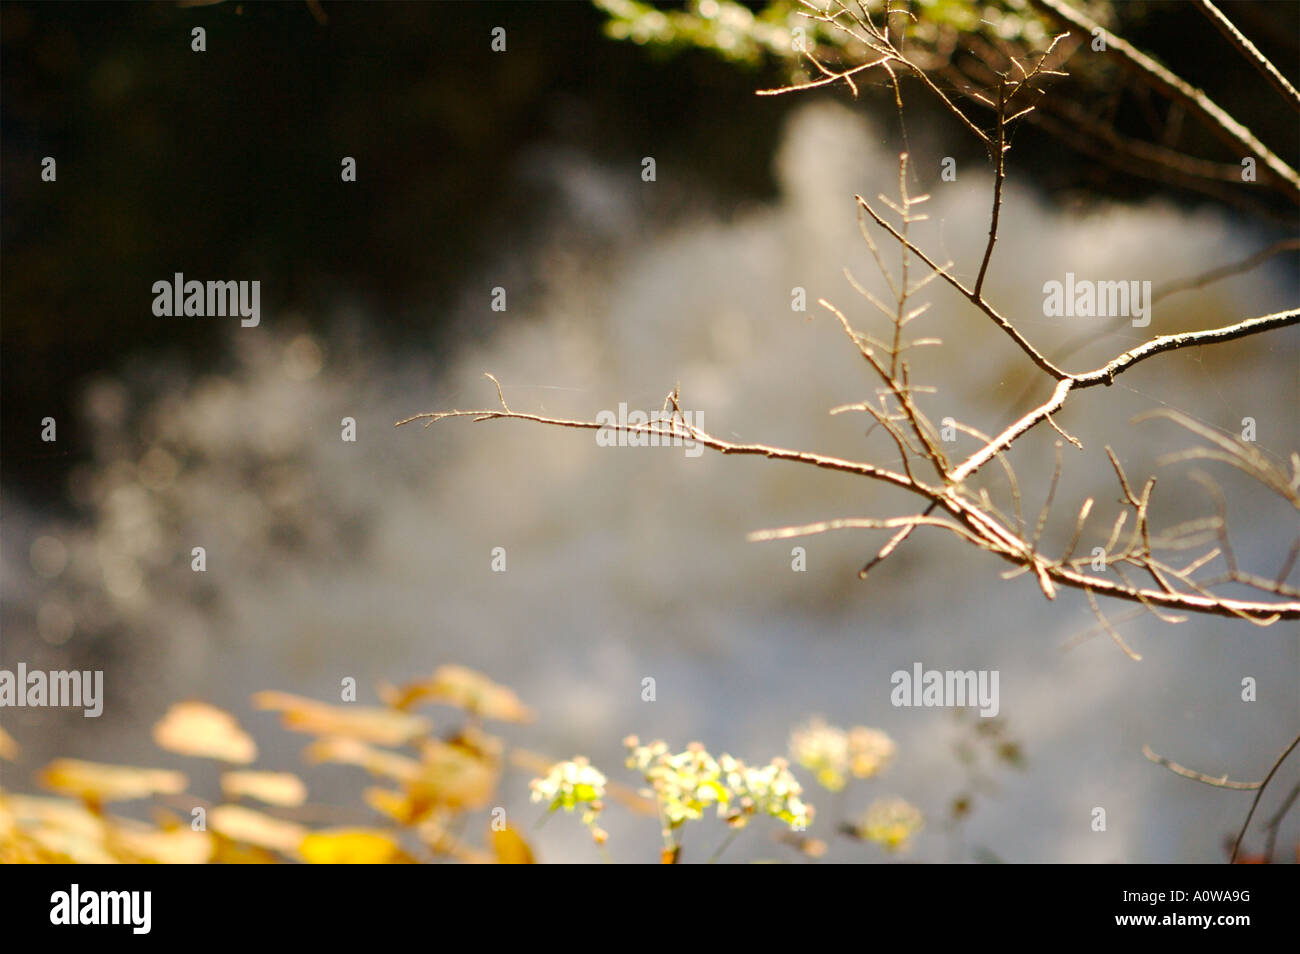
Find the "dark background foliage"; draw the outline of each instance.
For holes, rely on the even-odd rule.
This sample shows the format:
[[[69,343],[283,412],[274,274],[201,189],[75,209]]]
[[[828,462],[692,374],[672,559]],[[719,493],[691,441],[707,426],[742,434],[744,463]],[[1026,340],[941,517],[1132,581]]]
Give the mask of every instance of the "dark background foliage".
[[[657,189],[650,215],[667,216],[702,193],[722,212],[771,193],[770,157],[783,114],[799,97],[779,97],[754,110],[753,90],[782,81],[774,67],[762,76],[697,51],[669,58],[602,37],[600,13],[585,3],[324,4],[325,24],[302,3],[212,5],[25,3],[3,5],[2,207],[3,427],[1,450],[6,484],[57,508],[64,475],[85,451],[74,404],[82,378],[118,366],[126,354],[172,355],[216,369],[221,359],[217,325],[159,320],[150,312],[150,284],[181,270],[196,278],[261,278],[264,314],[292,312],[307,326],[319,326],[339,300],[365,304],[384,317],[374,333],[391,343],[419,347],[446,341],[445,315],[474,263],[523,245],[548,199],[519,167],[537,142],[555,140],[604,162],[635,165],[648,153],[675,173],[678,189]],[[1275,106],[1261,80],[1188,3],[1123,3],[1121,31],[1223,102],[1284,156],[1298,137],[1293,118]],[[1063,195],[1149,192],[1151,184],[1125,180],[1026,127],[1015,156],[1043,187]],[[1297,63],[1297,4],[1228,4],[1231,14],[1285,70]],[[1106,104],[1121,131],[1148,119],[1133,101]],[[357,158],[359,182],[345,187],[338,180],[341,156]],[[39,441],[39,421],[49,415],[60,422],[57,446]],[[509,55],[489,51],[492,27],[508,27]],[[58,159],[57,187],[40,181],[41,158]],[[190,52],[189,30],[207,28],[207,53]],[[867,107],[888,110],[888,96],[875,95]],[[512,302],[527,306],[525,286]],[[908,108],[930,108],[917,96]]]

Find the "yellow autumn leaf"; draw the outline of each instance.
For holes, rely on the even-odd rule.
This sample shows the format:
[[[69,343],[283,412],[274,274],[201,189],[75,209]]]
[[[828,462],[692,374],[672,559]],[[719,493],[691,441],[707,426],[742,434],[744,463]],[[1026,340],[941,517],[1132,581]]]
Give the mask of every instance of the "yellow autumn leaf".
[[[186,701],[172,705],[164,716],[153,728],[153,737],[156,744],[165,750],[185,755],[216,759],[230,763],[247,764],[255,760],[257,753],[256,743],[239,725],[233,716],[221,709],[200,701]]]
[[[408,783],[416,779],[420,771],[420,763],[406,755],[376,748],[356,739],[335,737],[321,739],[304,749],[304,757],[313,762],[328,762],[355,765],[364,768],[373,775]]]
[[[81,803],[74,800],[24,796],[13,796],[0,803],[0,841],[6,836],[6,815],[9,825],[33,846],[45,852],[62,856],[64,862],[101,864],[118,862],[139,863],[202,863],[208,860],[212,851],[211,839],[206,833],[177,828],[170,831],[160,830],[142,822],[92,813]]]
[[[490,763],[499,763],[505,750],[504,740],[497,736],[493,735],[474,725],[468,724],[460,728],[453,738],[447,741]]]
[[[191,824],[191,819],[188,815],[183,819],[171,811],[155,805],[150,814],[153,820],[153,824],[160,830],[169,831],[181,828],[189,828]]]
[[[435,739],[426,741],[422,747],[419,776],[407,787],[413,798],[424,798],[435,804],[459,810],[472,810],[484,807],[488,804],[495,790],[498,774],[496,766],[464,748]]]
[[[243,797],[250,797],[272,805],[295,807],[305,803],[308,791],[302,780],[292,773],[256,771],[228,771],[221,775],[221,787],[226,798],[233,800]]]
[[[37,778],[43,786],[57,792],[86,799],[97,803],[128,800],[147,797],[157,794],[178,794],[184,791],[188,783],[186,775],[175,771],[111,765],[71,759],[57,759],[45,767]]]
[[[102,822],[99,816],[88,810],[83,803],[72,799],[12,794],[5,794],[2,803],[16,827],[30,829],[40,827],[56,828],[75,832],[88,837],[97,837],[102,829]]]
[[[369,787],[363,791],[363,800],[371,808],[401,825],[408,825],[417,821],[423,812],[428,810],[428,806],[417,806],[406,794],[388,789]]]
[[[122,860],[130,862],[139,861],[164,864],[203,864],[210,860],[214,851],[213,839],[209,833],[181,828],[170,830],[144,829],[123,826],[114,828],[105,844]]]
[[[432,732],[432,723],[427,719],[386,708],[328,704],[285,693],[268,691],[254,694],[253,701],[257,708],[280,711],[286,728],[315,735],[349,737],[384,745],[400,745]]]
[[[334,829],[311,832],[304,837],[298,847],[298,853],[306,862],[314,864],[380,864],[393,863],[407,859],[398,843],[385,832],[365,829]]]
[[[508,826],[500,830],[493,830],[490,835],[491,844],[498,864],[534,864],[535,860],[532,852],[528,844],[516,830]]]
[[[282,860],[281,856],[268,849],[241,842],[234,841],[214,832],[214,850],[210,863],[228,865],[281,864]]]
[[[4,792],[0,789],[0,864],[57,864],[74,863],[76,859],[67,854],[53,850],[32,837],[29,831],[24,828],[24,824],[30,825],[30,819],[21,821]]]
[[[87,836],[96,835],[102,830],[102,820],[79,801],[61,798],[7,794],[3,796],[3,804],[17,826],[29,828],[43,826],[75,831]]]
[[[380,690],[381,698],[389,705],[402,710],[426,700],[456,706],[484,718],[517,723],[530,722],[535,716],[510,688],[494,682],[484,674],[460,665],[445,665],[438,668],[430,678],[405,684],[399,687],[383,686]]]
[[[0,757],[10,761],[16,761],[19,753],[19,747],[15,740],[0,726]]]
[[[23,840],[29,850],[34,849],[36,854],[32,860],[43,863],[114,864],[119,860],[106,850],[99,838],[88,838],[78,833],[42,827],[23,831]]]
[[[263,813],[237,805],[222,805],[214,808],[208,813],[208,825],[214,831],[231,840],[286,853],[292,853],[307,833],[307,829],[300,825],[272,817]]]
[[[42,861],[46,863],[81,863],[94,864],[113,863],[117,860],[103,845],[104,823],[101,817],[90,811],[79,801],[38,796],[6,795],[0,803],[0,819],[8,819],[2,823],[15,833],[21,845],[15,844],[14,861]]]
[[[453,842],[446,848],[448,857],[466,864],[485,865],[495,863],[496,859],[494,855],[484,850],[457,842]]]

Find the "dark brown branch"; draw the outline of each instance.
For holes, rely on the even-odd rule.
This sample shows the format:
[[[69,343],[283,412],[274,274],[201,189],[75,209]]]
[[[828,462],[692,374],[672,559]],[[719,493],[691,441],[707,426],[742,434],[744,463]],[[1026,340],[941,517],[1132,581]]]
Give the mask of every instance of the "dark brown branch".
[[[1005,133],[1006,84],[1004,80],[999,83],[997,117],[996,167],[993,202],[988,240],[983,258],[972,293],[975,299],[982,299],[982,288],[997,238],[1003,187],[1005,179],[1005,155],[1008,148]]]

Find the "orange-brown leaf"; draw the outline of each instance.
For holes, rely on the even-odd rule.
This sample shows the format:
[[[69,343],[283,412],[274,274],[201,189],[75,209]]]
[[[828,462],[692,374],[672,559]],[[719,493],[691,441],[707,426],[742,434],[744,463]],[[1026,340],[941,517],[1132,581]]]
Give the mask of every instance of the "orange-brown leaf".
[[[405,684],[399,687],[386,686],[381,688],[381,698],[392,707],[403,710],[423,701],[433,701],[455,706],[487,719],[519,723],[531,721],[534,717],[532,711],[524,705],[510,688],[494,682],[485,675],[469,668],[456,665],[445,665],[438,668],[430,678]]]
[[[432,732],[432,724],[427,719],[387,708],[346,705],[331,705],[307,698],[279,692],[260,692],[252,698],[258,708],[282,711],[284,726],[293,730],[321,736],[338,736],[358,739],[382,745],[400,745]]]
[[[38,777],[43,786],[59,793],[82,798],[97,803],[137,799],[159,794],[178,794],[184,791],[188,783],[185,774],[175,771],[111,765],[71,759],[57,759],[45,767]]]
[[[16,761],[18,757],[19,747],[16,741],[0,726],[0,757],[10,761]]]
[[[514,829],[508,826],[503,829],[492,831],[490,837],[493,850],[498,864],[535,864],[535,859],[530,847],[524,838]]]

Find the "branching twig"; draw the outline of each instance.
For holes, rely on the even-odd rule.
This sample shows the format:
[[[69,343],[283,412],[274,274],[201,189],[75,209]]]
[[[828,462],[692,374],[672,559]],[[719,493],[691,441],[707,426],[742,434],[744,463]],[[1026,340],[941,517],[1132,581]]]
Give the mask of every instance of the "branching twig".
[[[988,238],[972,288],[913,243],[909,226],[926,218],[915,209],[930,197],[910,194],[907,152],[900,154],[897,202],[882,194],[878,198],[898,219],[897,225],[858,195],[861,234],[895,300],[890,307],[846,273],[850,284],[891,323],[890,334],[879,339],[854,328],[847,315],[824,297],[820,302],[836,319],[880,383],[872,399],[845,404],[831,410],[867,412],[887,433],[899,450],[902,473],[869,463],[767,445],[724,441],[690,424],[674,389],[663,404],[670,417],[639,425],[561,419],[510,410],[495,378],[500,409],[433,412],[405,419],[430,424],[447,418],[512,419],[563,427],[655,435],[676,441],[689,440],[724,454],[759,455],[880,480],[921,497],[927,503],[920,513],[895,518],[843,518],[753,532],[750,540],[774,540],[844,529],[890,530],[890,539],[860,571],[861,577],[894,552],[917,527],[937,527],[1013,565],[1008,578],[1030,573],[1050,600],[1062,586],[1083,590],[1101,626],[1132,658],[1137,658],[1101,612],[1098,595],[1135,602],[1167,623],[1181,622],[1190,611],[1241,619],[1259,625],[1300,617],[1300,591],[1284,582],[1300,555],[1299,539],[1275,580],[1243,571],[1237,564],[1227,533],[1225,504],[1214,487],[1218,517],[1190,526],[1193,533],[1213,532],[1219,545],[1179,569],[1157,555],[1157,548],[1186,549],[1189,527],[1154,535],[1149,527],[1153,477],[1136,492],[1108,447],[1124,498],[1103,553],[1113,578],[1086,571],[1087,559],[1074,557],[1092,507],[1091,498],[1079,509],[1070,543],[1059,560],[1039,550],[1061,474],[1060,441],[1051,485],[1031,533],[1025,527],[1019,484],[1005,452],[1020,438],[1045,422],[1076,447],[1083,446],[1054,420],[1073,392],[1105,384],[1142,361],[1172,350],[1222,343],[1300,323],[1300,308],[1282,311],[1215,328],[1156,336],[1090,371],[1072,374],[1047,358],[986,298],[984,290],[1000,228],[1010,124],[1034,110],[1043,92],[1034,84],[1040,77],[1064,75],[1047,67],[1064,33],[1029,65],[1008,54],[1008,71],[997,73],[997,100],[969,90],[965,95],[996,112],[993,133],[982,131],[901,48],[903,34],[886,14],[880,27],[866,10],[835,0],[825,10],[805,0],[803,15],[837,30],[874,54],[867,62],[836,69],[807,54],[822,78],[767,94],[825,86],[842,80],[856,95],[858,74],[879,65],[887,73],[901,111],[898,71],[911,73],[990,150],[994,179]],[[937,339],[906,339],[903,329],[924,314],[930,303],[914,307],[908,300],[934,278],[941,278],[991,320],[1055,384],[1049,398],[992,437],[949,418],[944,420],[982,443],[955,467],[948,461],[933,425],[915,399],[929,389],[914,383],[904,352]],[[1300,177],[1204,95],[1109,32],[1101,31],[1109,50],[1159,90],[1193,111],[1229,141],[1252,149],[1282,181],[1298,186]],[[1261,454],[1173,412],[1161,412],[1212,445],[1182,452],[1171,460],[1204,459],[1223,461],[1241,470],[1300,509],[1300,457],[1293,458],[1294,475],[1285,474]],[[1014,521],[997,509],[987,488],[968,486],[977,473],[996,457],[1006,473],[1014,511]],[[1252,267],[1269,254],[1296,245],[1290,239],[1240,264],[1162,289],[1164,295]],[[866,226],[864,214],[899,243],[900,269],[894,276]],[[1102,29],[1060,0],[1033,0],[1071,26],[1089,31]],[[1232,598],[1211,591],[1221,583],[1240,584],[1267,595],[1267,599]],[[1193,574],[1222,556],[1228,571],[1214,580],[1198,580]],[[913,464],[922,457],[933,467],[938,483],[922,480]],[[912,258],[930,270],[919,282],[911,279]],[[1131,511],[1132,525],[1121,543]],[[1139,585],[1143,575],[1154,585]]]

